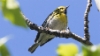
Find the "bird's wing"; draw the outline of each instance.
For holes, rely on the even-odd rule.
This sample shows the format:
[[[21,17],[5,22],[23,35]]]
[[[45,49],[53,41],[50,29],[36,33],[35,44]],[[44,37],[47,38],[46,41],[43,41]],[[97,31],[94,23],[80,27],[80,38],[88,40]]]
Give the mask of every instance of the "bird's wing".
[[[52,16],[53,12],[50,14],[49,15],[45,20],[42,25],[42,27],[48,27],[48,25],[47,20],[50,19],[51,20],[53,16],[53,14]],[[35,42],[37,42],[40,36],[40,32],[39,31],[36,37]],[[48,20],[48,22],[49,22],[49,21]]]
[[[38,38],[39,40],[40,32],[38,32],[36,38],[35,37],[35,42],[37,42]]]
[[[54,15],[52,15],[53,13],[54,12],[50,13],[49,15],[45,20],[42,25],[42,27],[48,27],[48,25],[47,20],[50,19],[51,20]],[[48,22],[49,22],[49,21],[48,20]]]

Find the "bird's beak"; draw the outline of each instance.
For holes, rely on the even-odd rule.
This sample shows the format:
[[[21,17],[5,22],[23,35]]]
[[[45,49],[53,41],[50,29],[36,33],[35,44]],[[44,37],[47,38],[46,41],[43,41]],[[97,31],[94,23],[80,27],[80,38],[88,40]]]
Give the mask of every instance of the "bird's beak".
[[[65,9],[69,8],[70,5],[69,5],[65,7],[67,8]]]
[[[67,14],[67,10],[69,6],[66,6],[65,13],[66,14]]]

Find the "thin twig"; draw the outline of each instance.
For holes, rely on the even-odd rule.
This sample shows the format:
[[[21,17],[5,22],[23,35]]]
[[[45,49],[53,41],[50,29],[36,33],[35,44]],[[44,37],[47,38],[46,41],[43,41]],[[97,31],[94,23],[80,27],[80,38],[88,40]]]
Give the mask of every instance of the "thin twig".
[[[84,36],[85,40],[89,41],[90,40],[89,29],[88,22],[89,24],[88,15],[90,11],[90,7],[92,6],[91,2],[93,1],[91,0],[87,0],[87,5],[86,10],[84,16]]]

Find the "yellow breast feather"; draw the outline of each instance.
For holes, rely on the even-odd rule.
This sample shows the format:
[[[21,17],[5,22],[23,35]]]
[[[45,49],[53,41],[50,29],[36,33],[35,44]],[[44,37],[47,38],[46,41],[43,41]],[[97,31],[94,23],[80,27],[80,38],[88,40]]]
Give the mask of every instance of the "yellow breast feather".
[[[60,14],[58,14],[56,19],[57,19],[64,23],[67,23],[67,18],[66,14],[62,13]]]

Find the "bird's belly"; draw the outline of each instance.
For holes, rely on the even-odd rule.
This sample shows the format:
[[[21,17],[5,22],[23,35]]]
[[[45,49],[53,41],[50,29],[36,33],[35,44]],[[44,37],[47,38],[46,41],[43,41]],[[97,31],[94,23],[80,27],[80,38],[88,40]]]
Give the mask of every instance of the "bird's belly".
[[[57,30],[65,30],[67,26],[67,24],[62,22],[63,21],[58,20],[54,20],[50,22],[49,27],[50,29]]]

